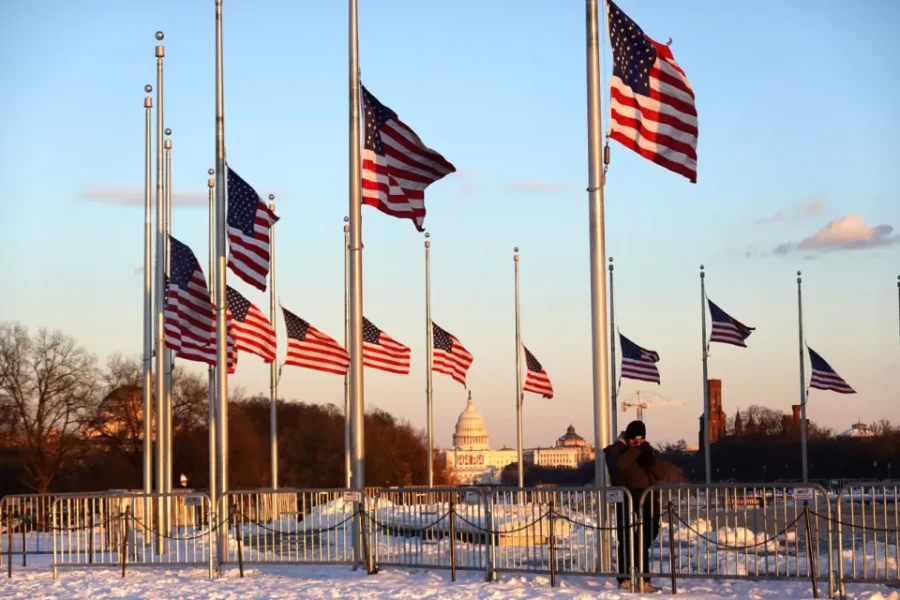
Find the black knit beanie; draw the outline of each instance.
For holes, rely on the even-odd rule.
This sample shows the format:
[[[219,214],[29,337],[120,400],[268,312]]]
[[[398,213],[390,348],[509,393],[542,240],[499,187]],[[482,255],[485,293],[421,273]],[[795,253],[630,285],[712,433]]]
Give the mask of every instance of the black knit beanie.
[[[624,438],[627,439],[631,439],[639,437],[644,439],[646,436],[646,429],[645,424],[641,421],[636,420],[629,423],[625,431]]]

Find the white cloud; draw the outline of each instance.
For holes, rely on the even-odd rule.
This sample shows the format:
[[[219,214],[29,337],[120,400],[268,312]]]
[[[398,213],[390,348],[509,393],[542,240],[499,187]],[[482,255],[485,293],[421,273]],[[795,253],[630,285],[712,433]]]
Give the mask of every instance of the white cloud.
[[[772,253],[783,255],[798,251],[814,251],[819,252],[837,250],[844,250],[883,247],[889,246],[900,242],[900,235],[894,234],[892,225],[884,224],[872,226],[868,225],[862,216],[857,214],[851,214],[839,218],[829,223],[814,234],[795,244],[791,242],[780,244],[774,249]]]

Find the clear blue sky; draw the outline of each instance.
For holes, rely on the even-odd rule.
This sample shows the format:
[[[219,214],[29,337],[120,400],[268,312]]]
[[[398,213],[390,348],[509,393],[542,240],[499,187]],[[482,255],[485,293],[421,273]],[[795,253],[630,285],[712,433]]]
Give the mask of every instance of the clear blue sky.
[[[623,397],[648,388],[687,405],[649,411],[650,438],[695,441],[701,405],[699,264],[707,265],[709,298],[756,330],[745,349],[714,345],[709,376],[723,378],[726,413],[757,402],[785,410],[799,398],[795,271],[803,270],[806,338],[860,393],[852,397],[812,391],[809,417],[840,430],[857,420],[900,419],[900,358],[896,277],[900,271],[900,177],[898,148],[900,75],[894,43],[900,5],[892,0],[757,2],[622,0],[621,7],[657,40],[673,39],[673,52],[696,92],[700,126],[698,185],[687,182],[613,144],[606,203],[608,254],[616,258],[616,317],[622,333],[661,354],[661,387],[624,382]],[[521,246],[522,337],[550,374],[557,394],[551,402],[529,394],[525,406],[525,445],[549,445],[571,423],[588,438],[591,428],[584,2],[432,2],[360,0],[361,71],[366,86],[460,170],[428,189],[426,225],[432,234],[433,318],[460,338],[476,357],[468,379],[495,446],[514,442],[513,246]],[[33,0],[0,7],[0,172],[4,184],[0,215],[0,319],[65,330],[102,358],[114,352],[136,355],[141,347],[142,209],[127,203],[143,185],[143,85],[155,82],[154,31],[166,31],[166,125],[174,130],[173,174],[176,197],[202,199],[214,152],[214,3]],[[230,164],[262,194],[277,194],[279,296],[284,305],[336,337],[342,337],[342,218],[347,211],[347,27],[346,2],[225,1],[226,138]],[[366,401],[424,426],[424,306],[422,238],[411,225],[364,208],[365,314],[413,351],[413,371],[407,378],[366,370]],[[287,398],[342,405],[342,378],[286,368],[280,389]],[[466,398],[463,388],[445,376],[435,376],[437,442],[446,446]],[[173,232],[206,261],[205,204],[175,208]],[[232,382],[252,393],[266,392],[268,369],[258,358],[245,355]],[[881,247],[843,250],[835,240],[875,240]],[[237,283],[253,303],[267,307],[266,296]],[[804,247],[779,255],[774,248],[804,240]],[[819,231],[836,220],[830,238]]]

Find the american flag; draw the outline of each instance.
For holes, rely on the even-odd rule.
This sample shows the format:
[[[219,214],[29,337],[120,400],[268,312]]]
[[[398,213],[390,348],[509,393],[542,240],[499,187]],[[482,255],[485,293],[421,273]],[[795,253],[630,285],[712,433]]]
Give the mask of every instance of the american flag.
[[[456,381],[466,387],[466,378],[467,372],[474,359],[473,355],[466,349],[456,337],[432,322],[433,351],[432,358],[432,370],[436,372],[449,375]]]
[[[836,392],[846,394],[856,394],[855,390],[849,386],[821,356],[807,346],[812,370],[809,387],[816,389]]]
[[[411,352],[409,348],[394,340],[364,317],[363,322],[363,364],[368,367],[399,374],[408,374],[410,370],[410,362]]]
[[[166,346],[173,350],[177,356],[186,360],[202,362],[216,366],[216,328],[215,313],[202,269],[191,249],[170,235],[170,274],[167,288],[164,326]],[[228,372],[233,372],[237,362],[236,345],[230,331],[227,338],[228,352]]]
[[[539,394],[548,399],[553,398],[553,389],[548,375],[541,364],[527,348],[523,345],[526,361],[527,375],[523,387],[523,391]]]
[[[303,319],[282,307],[288,340],[287,357],[284,364],[312,369],[340,375],[345,375],[349,369],[350,357],[346,349],[333,339],[315,328]]]
[[[237,350],[255,354],[268,363],[274,362],[276,355],[276,336],[273,326],[262,312],[237,291],[229,286],[226,289],[226,294],[230,332],[233,336],[237,345]]]
[[[669,45],[660,44],[652,39],[611,0],[608,0],[608,26],[614,64],[611,82],[611,123],[609,136],[647,159],[696,183],[697,175],[697,156],[698,120],[694,94],[684,72],[675,61]]]
[[[621,377],[650,382],[660,383],[660,375],[656,363],[660,361],[659,353],[642,348],[623,335],[619,334],[622,352]]]
[[[228,166],[227,181],[228,200],[227,213],[228,237],[230,242],[228,265],[241,279],[262,291],[266,291],[266,280],[270,266],[270,228],[279,219],[260,198],[256,191]]]
[[[742,347],[746,347],[745,341],[755,329],[754,327],[748,327],[726,313],[708,298],[707,300],[709,306],[712,326],[710,342],[718,342]]]
[[[456,171],[455,167],[436,152],[426,147],[416,133],[399,119],[391,109],[382,104],[362,86],[365,123],[365,139],[361,154],[362,164],[362,202],[394,217],[412,219],[418,231],[425,231],[423,226],[425,215],[424,192],[429,185]]]

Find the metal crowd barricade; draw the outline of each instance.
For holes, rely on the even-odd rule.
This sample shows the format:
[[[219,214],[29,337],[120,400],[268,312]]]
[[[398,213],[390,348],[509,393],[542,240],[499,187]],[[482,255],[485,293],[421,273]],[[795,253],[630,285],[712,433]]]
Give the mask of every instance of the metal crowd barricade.
[[[846,484],[837,494],[835,516],[832,526],[837,538],[836,546],[838,577],[841,584],[845,582],[866,583],[897,583],[900,578],[900,552],[898,540],[900,517],[898,505],[898,493],[900,489],[900,482],[889,482],[873,483],[865,482]]]
[[[205,567],[212,577],[211,533],[219,526],[216,522],[209,497],[202,493],[175,493],[171,494],[132,492],[108,492],[58,495],[52,504],[50,522],[53,552],[52,570],[55,579],[60,569],[101,567],[106,568],[122,568],[124,573],[126,567]],[[159,504],[172,506],[171,529],[163,532],[158,529],[159,517],[155,510]],[[161,504],[155,500],[171,500]]]
[[[639,550],[646,542],[649,552],[649,565],[641,552],[637,552],[638,575],[646,578],[670,575],[673,570],[679,578],[698,577],[720,579],[812,579],[827,578],[830,595],[834,588],[831,526],[831,508],[828,493],[818,484],[765,484],[659,485],[645,491],[639,500],[635,518],[642,524],[636,528]],[[658,517],[661,523],[657,536],[653,525]]]
[[[21,556],[21,566],[27,566],[27,555],[52,554],[52,539],[50,527],[51,506],[57,495],[51,494],[19,494],[0,497],[0,566],[12,556]]]
[[[491,508],[495,571],[518,572],[545,572],[574,575],[617,576],[622,570],[615,550],[621,536],[625,553],[630,549],[633,530],[629,525],[632,508],[631,494],[623,488],[584,488],[552,488],[496,489],[491,494]],[[625,569],[622,576],[631,578]]]
[[[307,490],[282,488],[277,490],[237,490],[226,493],[226,504],[229,508],[228,523],[231,534],[237,543],[229,545],[227,554],[220,564],[236,564],[240,559],[245,564],[354,564],[354,526],[361,522],[353,502],[345,501],[344,489],[321,489]]]
[[[374,504],[366,514],[374,532],[373,554],[376,564],[415,568],[430,568],[491,571],[490,536],[485,532],[491,530],[489,498],[479,489],[473,488],[387,488],[377,491]]]

